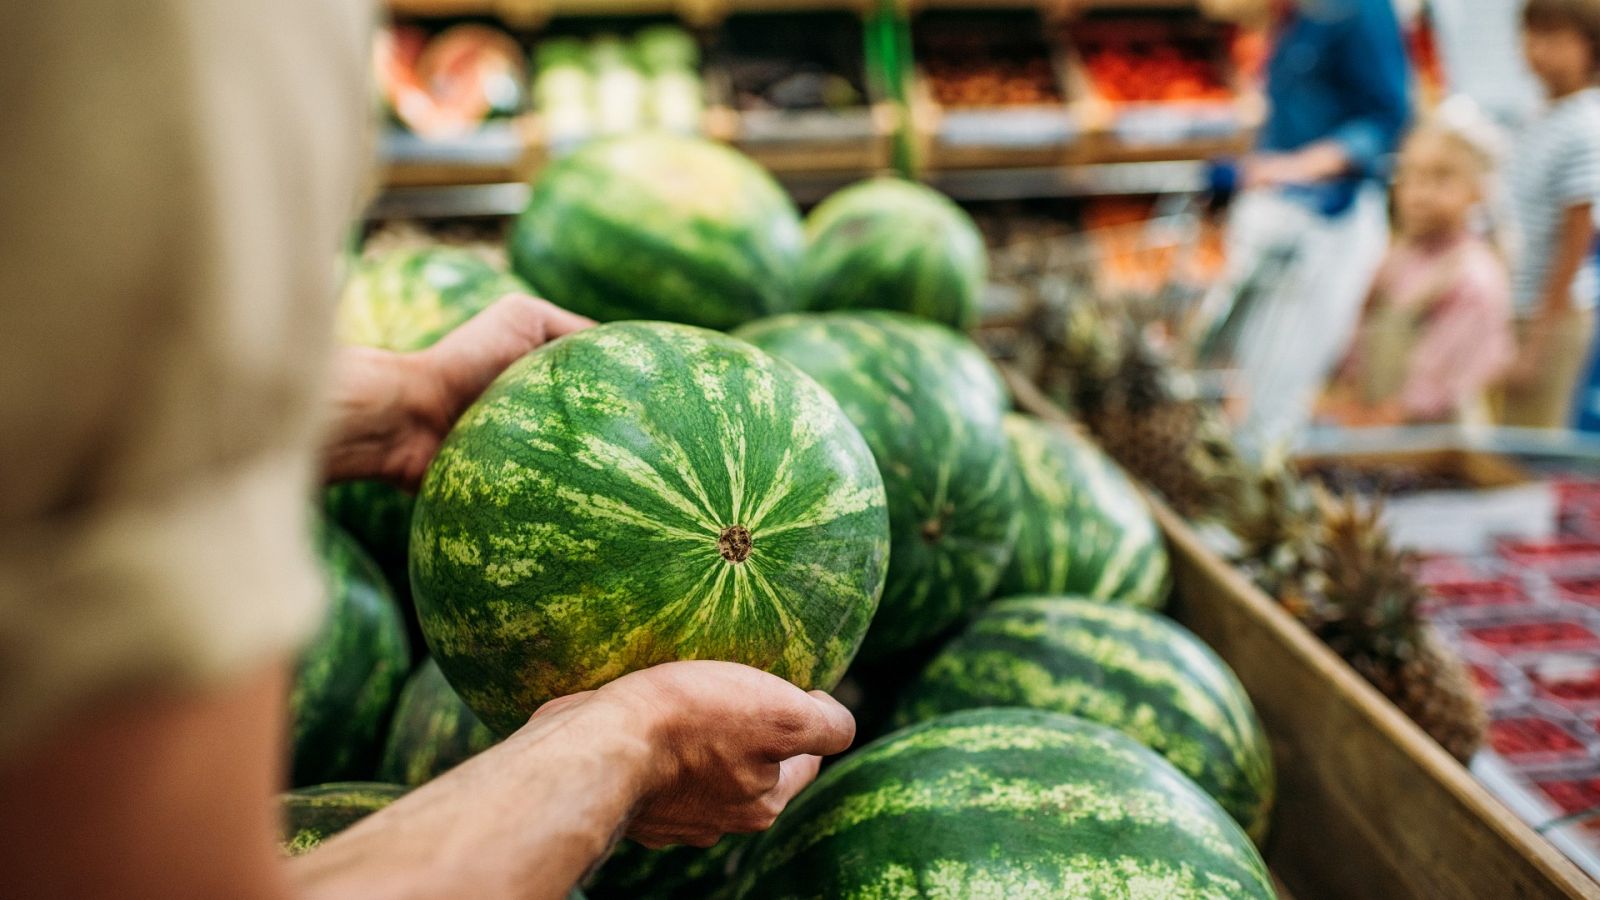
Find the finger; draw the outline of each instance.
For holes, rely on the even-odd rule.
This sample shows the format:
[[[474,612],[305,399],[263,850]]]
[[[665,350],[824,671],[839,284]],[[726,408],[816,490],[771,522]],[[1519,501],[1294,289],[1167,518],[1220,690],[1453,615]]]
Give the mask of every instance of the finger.
[[[801,755],[784,761],[780,765],[780,773],[778,782],[768,794],[768,799],[776,801],[780,810],[796,795],[815,779],[820,769],[820,757],[812,755]]]
[[[540,308],[547,340],[552,340],[594,326],[596,321],[569,311],[548,301],[530,297]]]
[[[524,295],[512,295],[499,300],[457,328],[424,353],[429,354],[452,402],[463,407],[474,399],[508,366],[545,342],[546,334],[539,302]]]
[[[766,749],[766,757],[774,763],[805,754],[823,756],[843,752],[851,746],[855,733],[855,721],[850,712],[825,692],[814,691],[801,697],[793,708],[771,720],[778,732]]]
[[[734,830],[740,833],[750,833],[764,831],[773,824],[791,800],[815,779],[820,767],[820,757],[804,755],[791,758],[780,764],[779,776],[775,785],[754,803],[746,807],[746,811],[735,824]]]

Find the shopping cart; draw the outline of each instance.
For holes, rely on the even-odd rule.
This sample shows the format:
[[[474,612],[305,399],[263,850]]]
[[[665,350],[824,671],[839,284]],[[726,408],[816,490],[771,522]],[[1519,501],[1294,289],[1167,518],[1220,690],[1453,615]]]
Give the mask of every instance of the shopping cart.
[[[1163,346],[1175,367],[1193,372],[1199,395],[1225,400],[1237,392],[1232,365],[1244,323],[1273,291],[1290,290],[1299,248],[1291,239],[1255,255],[1244,271],[1230,275],[1224,266],[1223,225],[1210,192],[1169,195],[1156,203],[1148,219],[1089,228],[1066,236],[1024,237],[997,248],[992,257],[992,281],[981,332],[992,353],[1037,378],[1072,316],[1087,313],[1108,324],[1139,328]]]

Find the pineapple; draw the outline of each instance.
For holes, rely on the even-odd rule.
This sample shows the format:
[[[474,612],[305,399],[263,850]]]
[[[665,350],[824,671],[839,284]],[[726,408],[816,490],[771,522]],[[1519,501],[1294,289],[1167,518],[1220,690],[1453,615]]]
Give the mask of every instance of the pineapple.
[[[1381,507],[1351,498],[1337,501],[1325,496],[1319,501],[1322,508],[1321,566],[1325,579],[1322,595],[1309,624],[1320,637],[1457,759],[1466,762],[1483,741],[1487,720],[1473,683],[1459,657],[1442,641],[1420,613],[1424,591],[1412,575],[1407,555],[1395,549],[1380,521]]]
[[[1068,309],[1047,354],[1051,363],[1043,380],[1044,389],[1073,409],[1106,451],[1133,475],[1159,491],[1181,516],[1196,517],[1208,511],[1212,500],[1205,461],[1195,456],[1204,429],[1220,427],[1220,410],[1210,409],[1195,399],[1190,379],[1174,365],[1171,356],[1153,338],[1154,324],[1151,304],[1132,297],[1113,304],[1080,296]]]
[[[1239,543],[1234,561],[1255,583],[1303,622],[1312,620],[1325,587],[1323,542],[1325,502],[1318,489],[1302,481],[1282,451],[1271,451],[1259,467],[1250,472],[1236,456],[1218,455],[1220,471],[1211,477],[1215,493],[1226,501],[1213,507]]]

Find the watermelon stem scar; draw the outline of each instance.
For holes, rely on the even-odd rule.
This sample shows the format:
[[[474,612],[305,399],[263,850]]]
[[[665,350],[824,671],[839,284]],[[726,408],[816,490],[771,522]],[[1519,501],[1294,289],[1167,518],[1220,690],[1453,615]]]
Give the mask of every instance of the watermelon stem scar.
[[[741,563],[749,557],[752,547],[752,539],[749,531],[744,525],[734,525],[724,529],[718,539],[718,548],[724,559],[734,563]]]

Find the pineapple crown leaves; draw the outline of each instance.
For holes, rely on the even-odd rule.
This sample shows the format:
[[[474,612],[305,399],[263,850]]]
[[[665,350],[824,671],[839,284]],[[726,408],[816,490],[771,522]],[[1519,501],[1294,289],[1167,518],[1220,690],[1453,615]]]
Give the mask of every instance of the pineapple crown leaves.
[[[1319,614],[1313,627],[1328,645],[1347,658],[1366,657],[1379,664],[1402,665],[1415,657],[1426,625],[1421,610],[1424,591],[1414,577],[1411,556],[1395,547],[1382,521],[1382,504],[1350,496],[1335,498],[1323,491],[1317,499],[1323,524],[1318,565],[1324,576]]]

